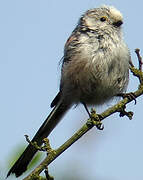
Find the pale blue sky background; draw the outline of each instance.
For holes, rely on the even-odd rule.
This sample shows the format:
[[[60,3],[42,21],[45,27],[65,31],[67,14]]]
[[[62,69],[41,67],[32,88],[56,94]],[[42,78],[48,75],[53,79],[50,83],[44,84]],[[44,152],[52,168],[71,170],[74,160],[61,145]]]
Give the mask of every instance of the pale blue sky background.
[[[124,19],[124,33],[125,39],[131,51],[133,62],[136,63],[136,57],[134,51],[135,48],[141,48],[143,53],[143,8],[143,0],[133,1],[126,1],[122,0],[118,1],[108,0],[74,0],[70,1],[66,0],[23,0],[8,0],[4,1],[0,0],[0,93],[0,120],[1,124],[0,129],[1,144],[0,153],[0,167],[2,170],[0,176],[4,178],[6,165],[9,158],[12,154],[16,146],[20,144],[25,143],[24,134],[28,134],[31,138],[42,123],[50,111],[50,103],[58,91],[60,69],[58,65],[59,61],[63,55],[63,48],[66,40],[74,28],[81,14],[90,8],[94,8],[103,4],[113,5],[123,13]],[[122,180],[126,179],[135,180],[143,180],[143,116],[142,118],[143,97],[138,98],[136,107],[132,102],[127,108],[135,112],[132,122],[125,117],[121,119],[117,114],[109,118],[104,121],[105,128],[103,132],[93,129],[71,147],[50,166],[50,172],[57,180],[62,180],[62,175],[65,171],[73,174],[72,180],[75,180],[75,174],[80,175],[82,180]],[[50,136],[51,143],[53,147],[58,147],[78,129],[86,120],[88,116],[82,106],[70,111]],[[131,79],[129,87],[129,91],[133,90],[138,86],[136,79],[130,75]],[[97,108],[99,113],[114,103],[108,103],[108,105]],[[16,179],[11,176],[9,180]]]

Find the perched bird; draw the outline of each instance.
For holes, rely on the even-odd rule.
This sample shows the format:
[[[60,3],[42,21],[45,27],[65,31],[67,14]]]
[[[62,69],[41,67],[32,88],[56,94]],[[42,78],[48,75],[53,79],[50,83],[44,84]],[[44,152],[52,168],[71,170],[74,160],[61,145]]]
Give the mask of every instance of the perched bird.
[[[129,68],[130,54],[128,48],[123,39],[122,33],[122,29],[123,19],[122,14],[118,10],[111,6],[104,5],[98,8],[91,9],[85,12],[80,18],[78,23],[76,27],[67,41],[64,48],[64,55],[62,64],[60,85],[59,92],[51,104],[51,107],[54,107],[52,111],[49,115],[32,140],[32,142],[36,141],[39,146],[43,145],[42,144],[42,140],[49,135],[70,107],[74,104],[82,103],[86,108],[86,105],[99,105],[104,103],[119,94],[125,92],[128,84],[129,76]],[[9,171],[7,177],[13,172],[17,177],[26,171],[28,165],[37,151],[33,146],[29,144],[25,150]]]

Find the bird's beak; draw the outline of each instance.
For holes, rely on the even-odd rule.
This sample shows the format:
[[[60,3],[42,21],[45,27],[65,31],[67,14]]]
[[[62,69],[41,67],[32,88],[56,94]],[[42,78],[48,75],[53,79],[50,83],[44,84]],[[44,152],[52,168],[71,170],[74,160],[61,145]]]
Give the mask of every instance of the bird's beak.
[[[112,24],[116,27],[120,27],[123,23],[124,22],[120,20],[115,22]]]

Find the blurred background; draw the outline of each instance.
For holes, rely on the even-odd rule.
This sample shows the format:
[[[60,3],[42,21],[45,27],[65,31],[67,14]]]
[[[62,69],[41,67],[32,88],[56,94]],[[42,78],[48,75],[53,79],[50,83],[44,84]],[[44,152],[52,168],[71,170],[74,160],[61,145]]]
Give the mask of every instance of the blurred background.
[[[97,7],[104,4],[113,5],[123,13],[124,19],[124,38],[128,45],[131,52],[133,62],[137,66],[137,59],[133,49],[140,48],[143,56],[143,40],[142,36],[143,28],[143,23],[142,19],[143,15],[143,0],[133,1],[95,0],[74,0],[70,1],[64,0],[59,1],[55,0],[25,0],[23,1],[15,0],[0,1],[0,2],[0,120],[1,124],[0,129],[1,146],[0,151],[0,177],[4,180],[10,166],[10,162],[16,157],[22,147],[26,145],[24,134],[28,134],[31,139],[35,133],[51,110],[50,103],[58,91],[60,76],[60,69],[59,62],[63,55],[64,44],[76,25],[79,17],[88,9]],[[142,143],[143,135],[143,116],[142,118],[143,97],[137,98],[137,106],[132,102],[126,107],[130,110],[134,112],[133,120],[130,121],[127,117],[121,118],[116,114],[103,121],[105,127],[103,131],[99,131],[94,128],[73,145],[52,163],[49,167],[49,173],[57,180],[120,180],[125,179],[136,180],[134,179],[143,180],[143,141]],[[76,132],[86,121],[88,116],[83,107],[81,105],[76,108],[73,107],[55,129],[49,138],[53,148],[57,148]],[[134,91],[138,85],[138,80],[130,74],[130,83],[127,91]],[[96,108],[98,113],[103,111],[115,103],[114,101]],[[7,180],[14,180],[15,176],[10,176]],[[27,176],[24,173],[23,177]]]

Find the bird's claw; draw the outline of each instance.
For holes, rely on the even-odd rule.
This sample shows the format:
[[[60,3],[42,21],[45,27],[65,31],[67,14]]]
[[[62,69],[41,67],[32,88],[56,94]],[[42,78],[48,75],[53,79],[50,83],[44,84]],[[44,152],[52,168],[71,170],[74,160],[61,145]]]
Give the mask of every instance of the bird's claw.
[[[99,130],[103,130],[104,129],[104,125],[100,122],[97,126],[96,124],[96,128]]]
[[[132,92],[128,93],[121,93],[117,95],[120,96],[123,98],[128,98],[130,100],[134,100],[136,106],[136,102],[137,103],[135,94]]]
[[[97,126],[95,127],[99,130],[103,130],[104,128],[104,126],[101,121],[103,119],[101,115],[95,113],[97,112],[93,109],[91,111],[90,118],[94,126]]]

